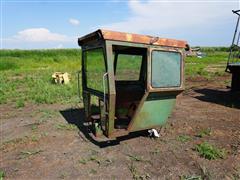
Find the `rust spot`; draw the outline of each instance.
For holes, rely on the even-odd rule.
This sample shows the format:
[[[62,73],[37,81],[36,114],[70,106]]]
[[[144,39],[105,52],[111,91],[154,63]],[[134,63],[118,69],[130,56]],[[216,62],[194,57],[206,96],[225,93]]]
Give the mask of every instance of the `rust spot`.
[[[150,36],[144,35],[135,34],[119,32],[106,30],[99,30],[102,34],[103,35],[103,39],[108,40],[122,41],[129,42],[139,43],[152,45],[151,44],[162,46],[167,46],[174,47],[185,48],[187,43],[186,41],[181,40],[169,39],[157,37]]]
[[[132,35],[130,34],[126,34],[126,37],[127,41],[132,41]]]

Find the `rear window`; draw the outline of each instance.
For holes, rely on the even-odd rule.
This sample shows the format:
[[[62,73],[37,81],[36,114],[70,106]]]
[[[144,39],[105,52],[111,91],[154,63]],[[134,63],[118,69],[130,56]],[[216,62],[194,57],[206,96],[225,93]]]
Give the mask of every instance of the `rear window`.
[[[116,80],[121,81],[130,81],[139,80],[141,68],[142,60],[142,55],[133,55],[123,54],[119,54],[118,57],[116,69]]]
[[[181,54],[177,52],[173,52],[161,51],[153,50],[152,53],[152,81],[151,83],[154,88],[176,87],[179,87],[181,84]]]

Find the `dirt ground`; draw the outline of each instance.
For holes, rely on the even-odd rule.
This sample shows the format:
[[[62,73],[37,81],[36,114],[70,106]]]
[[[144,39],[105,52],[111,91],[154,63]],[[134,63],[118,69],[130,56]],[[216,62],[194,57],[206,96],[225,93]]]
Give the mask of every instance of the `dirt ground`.
[[[184,179],[202,176],[203,179],[240,179],[240,93],[232,93],[226,87],[226,81],[231,77],[223,77],[210,81],[203,78],[188,79],[186,82],[186,91],[178,96],[176,106],[173,113],[169,119],[167,125],[160,129],[161,137],[157,139],[149,138],[146,132],[135,133],[127,137],[121,138],[115,141],[97,142],[88,135],[88,132],[81,122],[83,118],[83,112],[75,105],[63,105],[59,104],[47,105],[38,105],[28,104],[22,108],[16,109],[14,105],[0,105],[1,127],[0,133],[1,139],[1,150],[0,169],[5,172],[5,179],[133,179]],[[205,159],[198,154],[194,149],[196,145],[204,141],[208,142],[226,150],[227,154],[224,159],[210,160]],[[201,131],[208,128],[212,129],[210,134],[201,138],[196,136]],[[185,142],[179,141],[178,137],[182,135],[189,136],[191,139]],[[77,124],[78,128],[67,124],[69,123]]]

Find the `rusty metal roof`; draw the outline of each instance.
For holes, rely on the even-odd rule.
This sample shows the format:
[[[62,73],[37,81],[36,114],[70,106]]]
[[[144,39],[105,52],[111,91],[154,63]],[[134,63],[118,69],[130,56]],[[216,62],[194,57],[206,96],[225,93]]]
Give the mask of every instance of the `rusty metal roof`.
[[[93,40],[97,38],[99,39],[100,38],[104,40],[108,40],[119,41],[137,43],[146,44],[160,46],[165,46],[174,47],[185,48],[187,43],[187,42],[183,40],[179,40],[163,38],[145,35],[134,34],[130,33],[118,32],[114,31],[106,30],[99,29],[99,30],[84,36],[78,39],[78,42],[80,46],[84,44],[86,42]]]

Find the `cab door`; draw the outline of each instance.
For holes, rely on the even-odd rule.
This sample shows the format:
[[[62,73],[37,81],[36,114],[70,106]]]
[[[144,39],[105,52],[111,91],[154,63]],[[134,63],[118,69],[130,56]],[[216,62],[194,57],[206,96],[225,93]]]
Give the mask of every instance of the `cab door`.
[[[150,48],[149,51],[148,61],[147,90],[139,105],[135,115],[128,128],[129,131],[137,131],[161,126],[165,124],[167,120],[171,113],[176,101],[176,96],[182,91],[184,87],[183,74],[183,56],[181,52],[177,50],[173,49],[165,48]]]
[[[82,92],[85,114],[85,116],[88,121],[92,121],[94,128],[95,134],[101,134],[101,131],[106,131],[106,117],[108,113],[108,78],[106,58],[105,51],[104,47],[96,47],[89,49],[84,49],[82,53],[82,86],[83,92]]]

